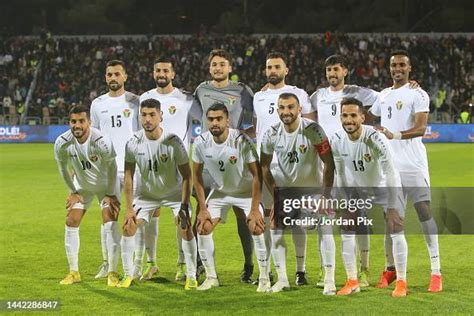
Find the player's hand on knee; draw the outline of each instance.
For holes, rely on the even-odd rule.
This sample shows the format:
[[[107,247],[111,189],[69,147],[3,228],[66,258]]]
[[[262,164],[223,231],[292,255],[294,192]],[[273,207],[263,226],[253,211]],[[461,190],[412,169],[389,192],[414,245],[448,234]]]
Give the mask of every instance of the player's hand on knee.
[[[212,219],[210,213],[207,209],[201,209],[197,216],[197,230],[199,234],[204,234],[208,233],[213,230],[212,229]]]
[[[127,210],[127,212],[125,216],[123,227],[124,232],[132,227],[135,227],[137,223],[137,220],[135,211],[133,209],[131,210]]]
[[[114,195],[112,196],[106,195],[103,200],[103,202],[104,206],[108,206],[111,212],[113,217],[116,218],[118,215],[120,208],[120,202],[116,196]]]
[[[400,216],[397,210],[393,208],[388,208],[390,209],[387,209],[386,217],[387,225],[390,231],[390,233],[395,233],[399,232],[403,230],[404,222],[403,218]]]
[[[265,229],[265,223],[262,214],[257,210],[251,210],[248,216],[247,217],[247,224],[252,235],[259,235],[263,233]]]
[[[178,213],[178,223],[183,231],[191,227],[191,219],[189,215],[189,205],[186,203],[181,203],[181,205],[180,209]]]
[[[66,209],[71,210],[73,206],[77,203],[83,203],[83,199],[81,195],[77,192],[76,192],[69,194],[69,195],[66,200]]]

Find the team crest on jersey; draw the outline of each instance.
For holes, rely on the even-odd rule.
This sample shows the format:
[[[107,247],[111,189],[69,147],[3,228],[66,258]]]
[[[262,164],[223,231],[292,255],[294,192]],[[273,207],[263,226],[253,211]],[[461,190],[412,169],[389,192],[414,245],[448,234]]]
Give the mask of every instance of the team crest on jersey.
[[[305,154],[307,150],[307,146],[305,144],[301,144],[300,146],[299,144],[299,151],[304,154],[304,152]]]
[[[372,156],[371,158],[370,154],[367,153],[366,155],[365,153],[363,157],[366,162],[370,162],[372,160]]]
[[[228,104],[231,105],[232,105],[236,102],[237,98],[238,97],[233,96],[229,96],[228,100]]]
[[[403,106],[403,102],[402,101],[398,101],[397,100],[396,105],[397,110],[401,110]]]
[[[168,158],[169,158],[167,154],[162,154],[160,155],[160,159],[163,163],[167,162]]]
[[[169,113],[172,115],[176,113],[176,106],[172,105],[168,108]]]
[[[126,117],[126,118],[130,117],[131,113],[130,109],[124,109],[123,112],[124,117]]]
[[[93,154],[89,156],[89,160],[93,162],[96,162],[98,160],[98,156],[94,154]]]
[[[229,157],[229,162],[232,164],[236,164],[237,160],[237,157],[233,155]]]

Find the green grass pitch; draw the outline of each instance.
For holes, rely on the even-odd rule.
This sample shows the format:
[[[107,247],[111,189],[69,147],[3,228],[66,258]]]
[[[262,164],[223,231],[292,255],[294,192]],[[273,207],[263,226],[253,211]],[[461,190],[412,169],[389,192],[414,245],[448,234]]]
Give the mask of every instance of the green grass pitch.
[[[474,263],[474,235],[441,235],[439,239],[445,290],[441,293],[431,294],[427,292],[430,272],[426,247],[422,235],[408,235],[409,252],[408,271],[409,297],[395,300],[389,296],[392,288],[381,290],[372,287],[350,297],[324,297],[315,285],[319,262],[315,233],[308,237],[307,269],[310,285],[274,295],[258,294],[255,286],[240,284],[239,277],[243,262],[240,245],[236,230],[235,218],[229,213],[229,223],[218,227],[215,234],[217,269],[223,286],[204,293],[183,291],[183,284],[174,282],[176,256],[175,233],[171,211],[162,209],[158,250],[158,263],[161,269],[160,276],[155,282],[146,282],[129,289],[107,288],[105,281],[93,279],[101,260],[99,236],[100,214],[96,204],[87,212],[80,229],[81,242],[80,255],[80,266],[83,282],[70,286],[60,286],[59,281],[68,272],[64,248],[64,229],[66,188],[59,176],[53,158],[53,146],[49,144],[2,144],[0,148],[0,216],[2,229],[0,235],[0,300],[13,299],[60,299],[62,312],[83,314],[90,313],[136,314],[155,313],[176,314],[191,313],[196,314],[249,313],[267,314],[326,313],[416,313],[437,314],[454,313],[471,314],[474,310],[474,295],[469,288],[474,282],[473,271]],[[474,172],[472,166],[474,155],[474,146],[470,144],[428,144],[432,186],[474,186]],[[371,282],[375,283],[383,267],[383,237],[375,235],[371,240]],[[336,235],[337,255],[336,283],[339,289],[345,280],[340,251],[340,239]],[[293,280],[295,269],[294,254],[290,236],[288,236],[288,275]]]

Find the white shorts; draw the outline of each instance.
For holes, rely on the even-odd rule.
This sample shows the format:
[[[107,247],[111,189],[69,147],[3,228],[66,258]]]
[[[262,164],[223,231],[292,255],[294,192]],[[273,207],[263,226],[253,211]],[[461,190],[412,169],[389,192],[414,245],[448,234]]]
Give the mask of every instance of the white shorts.
[[[179,211],[181,206],[181,191],[176,194],[162,199],[149,197],[139,196],[134,199],[134,209],[136,213],[137,220],[141,219],[149,223],[155,211],[155,210],[161,207],[170,207],[175,217],[178,216]],[[192,211],[191,204],[189,204],[189,216],[192,216]]]
[[[90,206],[95,195],[99,201],[99,205],[101,209],[108,207],[103,200],[106,194],[106,190],[94,191],[89,191],[81,188],[81,189],[77,190],[83,199],[83,203],[78,202],[71,207],[74,209],[80,209],[87,210]],[[120,197],[121,192],[120,187],[120,182],[118,177],[115,185],[114,194],[120,202],[121,195]],[[80,187],[76,179],[74,177],[74,183],[76,187]]]
[[[431,201],[430,183],[430,179],[428,170],[422,170],[414,172],[400,172],[400,176],[402,184],[405,203],[406,204],[408,195],[412,199],[413,203],[424,201]]]
[[[220,192],[216,190],[212,190],[209,195],[206,201],[208,211],[209,211],[212,219],[219,218],[221,219],[221,223],[225,223],[227,218],[228,209],[234,206],[240,208],[244,211],[245,215],[248,216],[251,210],[252,198],[251,196],[247,197],[237,196],[231,196],[225,193]],[[264,216],[262,207],[260,204],[259,209],[260,213]]]

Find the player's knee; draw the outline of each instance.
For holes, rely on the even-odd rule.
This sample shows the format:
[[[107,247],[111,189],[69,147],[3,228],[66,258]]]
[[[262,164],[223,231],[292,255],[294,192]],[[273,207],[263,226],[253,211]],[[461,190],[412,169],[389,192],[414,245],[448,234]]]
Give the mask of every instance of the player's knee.
[[[198,234],[203,235],[207,235],[211,234],[213,230],[213,226],[211,222],[207,221],[205,223],[198,228]]]
[[[399,233],[404,230],[404,226],[403,223],[399,223],[392,220],[387,220],[388,232],[391,234]]]
[[[249,226],[250,233],[255,236],[256,236],[260,235],[264,233],[264,227],[263,229],[259,226],[254,225],[256,226],[252,227]]]
[[[426,221],[432,218],[432,214],[429,201],[422,201],[414,204],[418,217],[421,222]]]
[[[67,217],[66,220],[66,226],[71,227],[79,227],[80,223],[81,222],[77,219],[72,217]]]

